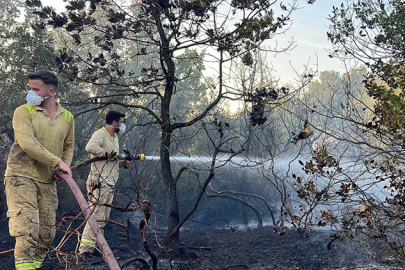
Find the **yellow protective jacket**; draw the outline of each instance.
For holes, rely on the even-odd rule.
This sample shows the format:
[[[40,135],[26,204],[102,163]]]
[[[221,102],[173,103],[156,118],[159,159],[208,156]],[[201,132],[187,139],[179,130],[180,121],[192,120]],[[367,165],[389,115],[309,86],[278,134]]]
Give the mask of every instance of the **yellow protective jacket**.
[[[72,114],[57,103],[57,112],[53,119],[44,114],[44,110],[39,106],[30,106],[26,104],[18,107],[15,111],[12,122],[14,132],[15,140],[8,157],[7,168],[4,176],[21,176],[30,178],[34,180],[46,183],[51,183],[54,179],[53,175],[60,160],[63,160],[69,167],[72,161],[74,148],[74,120]]]
[[[115,133],[113,138],[104,127],[94,132],[91,138],[87,144],[85,149],[91,154],[91,158],[105,156],[107,151],[109,153],[114,152],[119,153],[119,144],[118,137]],[[91,168],[88,180],[93,183],[98,182],[112,186],[116,184],[119,174],[119,169],[120,165],[118,160],[108,161],[110,162],[103,161],[99,161],[91,163]]]

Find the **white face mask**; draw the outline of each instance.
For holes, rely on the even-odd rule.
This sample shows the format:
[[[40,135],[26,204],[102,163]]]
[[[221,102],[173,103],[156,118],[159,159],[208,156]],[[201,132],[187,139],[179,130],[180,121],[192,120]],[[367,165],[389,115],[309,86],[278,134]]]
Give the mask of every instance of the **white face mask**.
[[[105,125],[108,127],[113,128],[116,133],[125,133],[126,129],[126,127],[124,123],[123,123],[118,127],[111,125]]]
[[[125,133],[126,129],[126,127],[124,123],[122,123],[119,128],[119,133]]]
[[[49,98],[49,96],[43,97],[40,96],[35,93],[34,91],[30,90],[27,95],[26,97],[28,105],[33,106],[37,106],[41,104],[45,99]]]

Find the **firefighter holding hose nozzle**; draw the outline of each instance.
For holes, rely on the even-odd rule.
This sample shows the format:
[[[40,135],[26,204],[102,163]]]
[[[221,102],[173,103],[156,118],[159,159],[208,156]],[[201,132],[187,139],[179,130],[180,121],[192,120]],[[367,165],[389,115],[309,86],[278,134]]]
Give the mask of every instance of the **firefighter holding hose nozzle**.
[[[124,133],[126,129],[124,122],[125,114],[117,111],[109,111],[106,116],[106,126],[95,131],[86,146],[86,150],[90,153],[92,158],[107,156],[107,162],[103,160],[92,163],[89,175],[86,184],[88,198],[90,207],[96,220],[103,220],[97,222],[102,233],[105,225],[104,221],[109,220],[111,208],[102,204],[112,204],[114,196],[114,187],[118,180],[119,172],[119,168],[123,168],[128,169],[136,158],[140,160],[141,156],[132,156],[126,149],[123,154],[119,154],[119,142],[117,133]],[[87,222],[80,241],[79,252],[85,260],[99,254],[96,250],[96,238]]]

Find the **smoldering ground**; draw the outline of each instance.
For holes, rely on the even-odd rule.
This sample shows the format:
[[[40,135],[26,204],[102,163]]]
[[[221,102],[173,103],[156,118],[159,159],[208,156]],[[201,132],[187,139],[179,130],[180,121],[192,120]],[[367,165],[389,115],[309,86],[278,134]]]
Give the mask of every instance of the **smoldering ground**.
[[[271,226],[266,226],[259,228],[239,228],[235,225],[231,227],[227,226],[221,227],[190,223],[181,230],[182,242],[178,253],[160,253],[157,269],[170,270],[244,269],[383,269],[401,269],[390,264],[390,258],[382,255],[375,260],[362,253],[361,249],[350,243],[337,241],[328,250],[329,235],[327,231],[308,233],[301,233],[292,229],[281,235]],[[136,257],[143,258],[148,262],[149,258],[142,246],[139,235],[135,233],[137,229],[130,226],[131,233],[128,241],[123,241],[127,234],[109,223],[106,227],[105,236],[120,265],[122,265]],[[64,255],[56,256],[55,252],[51,251],[42,268],[46,270],[55,269],[86,269],[105,270],[109,269],[106,263],[99,257],[87,262],[77,261],[73,253],[77,243],[77,238],[71,238],[63,248]],[[1,250],[7,250],[14,247],[13,239],[7,235],[7,220],[3,217],[0,221],[4,233],[0,234]],[[157,253],[158,247],[154,239],[163,237],[166,232],[162,229],[158,229],[154,232],[147,231],[146,236],[152,250]],[[14,264],[12,252],[0,255],[1,269],[14,269]],[[129,263],[122,269],[144,269],[142,264]],[[54,244],[61,240],[63,234],[59,232]]]

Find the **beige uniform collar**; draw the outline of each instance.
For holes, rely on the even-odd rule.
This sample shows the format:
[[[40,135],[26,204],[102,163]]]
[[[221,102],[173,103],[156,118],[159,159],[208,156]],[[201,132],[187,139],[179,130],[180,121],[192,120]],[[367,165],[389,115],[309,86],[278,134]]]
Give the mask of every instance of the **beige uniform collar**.
[[[57,105],[57,111],[55,115],[55,116],[60,114],[64,112],[64,110],[60,104],[60,103],[55,101]],[[37,111],[44,111],[44,109],[42,107],[38,106],[31,106]]]

